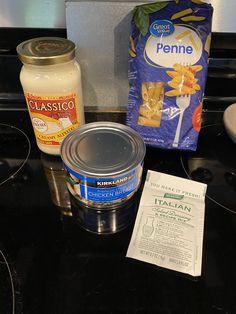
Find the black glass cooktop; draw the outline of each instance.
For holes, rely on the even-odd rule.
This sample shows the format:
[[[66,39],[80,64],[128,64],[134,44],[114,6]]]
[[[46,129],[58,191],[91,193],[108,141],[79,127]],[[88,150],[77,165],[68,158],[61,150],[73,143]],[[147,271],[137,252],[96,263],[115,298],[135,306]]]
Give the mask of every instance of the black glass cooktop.
[[[132,232],[133,224],[117,234],[103,236],[90,233],[80,228],[74,221],[70,206],[70,201],[63,179],[64,173],[60,159],[48,157],[40,152],[36,146],[27,112],[1,113],[0,138],[0,208],[1,212],[0,227],[0,249],[7,255],[8,266],[0,254],[0,313],[12,313],[13,300],[15,300],[15,313],[37,314],[118,313],[157,313],[163,314],[236,313],[235,265],[236,221],[236,213],[235,169],[236,165],[235,146],[228,138],[221,124],[204,127],[201,132],[197,153],[182,153],[148,148],[145,159],[143,179],[149,169],[208,183],[205,215],[204,244],[202,266],[202,276],[198,278],[188,277],[179,273],[169,271],[134,260],[125,257]],[[13,286],[9,275],[9,268],[13,275]]]
[[[221,124],[214,124],[202,128],[198,149],[195,153],[189,153],[181,156],[181,162],[186,174],[190,179],[205,183],[208,185],[207,192],[207,198],[224,209],[230,212],[236,213],[236,146],[228,136]]]

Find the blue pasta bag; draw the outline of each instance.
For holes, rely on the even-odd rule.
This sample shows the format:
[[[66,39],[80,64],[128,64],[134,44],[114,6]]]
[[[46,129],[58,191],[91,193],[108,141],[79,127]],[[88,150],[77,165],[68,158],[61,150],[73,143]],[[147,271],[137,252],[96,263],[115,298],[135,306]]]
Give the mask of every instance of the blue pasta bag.
[[[146,144],[151,146],[165,149],[196,150],[198,137],[201,126],[202,101],[206,81],[211,34],[211,25],[213,9],[211,5],[200,0],[177,0],[175,1],[164,1],[146,4],[135,7],[131,24],[132,31],[130,36],[129,57],[129,80],[130,86],[128,103],[127,124],[138,132],[143,138]]]

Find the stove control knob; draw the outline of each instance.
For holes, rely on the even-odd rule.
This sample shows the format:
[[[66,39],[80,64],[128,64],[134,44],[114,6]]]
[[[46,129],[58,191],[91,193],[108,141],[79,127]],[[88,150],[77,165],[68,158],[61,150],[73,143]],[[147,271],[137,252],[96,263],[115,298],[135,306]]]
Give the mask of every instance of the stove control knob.
[[[232,172],[226,172],[224,176],[225,178],[226,183],[231,186],[236,187],[236,172],[234,171],[230,171]]]
[[[209,183],[213,180],[213,175],[211,171],[209,169],[201,167],[198,167],[190,173],[190,175],[193,180],[208,184]]]

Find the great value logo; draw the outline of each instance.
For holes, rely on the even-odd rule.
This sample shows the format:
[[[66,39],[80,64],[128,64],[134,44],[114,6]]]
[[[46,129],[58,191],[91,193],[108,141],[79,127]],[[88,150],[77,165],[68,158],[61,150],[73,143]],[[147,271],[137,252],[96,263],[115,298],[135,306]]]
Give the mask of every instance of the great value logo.
[[[154,66],[160,66],[170,68],[176,63],[181,64],[185,64],[192,65],[198,62],[201,57],[202,53],[202,42],[197,32],[193,29],[188,27],[177,25],[173,26],[174,30],[171,34],[167,35],[167,29],[171,30],[171,24],[166,24],[166,33],[163,29],[163,34],[161,37],[156,21],[151,25],[152,29],[151,35],[147,41],[145,49],[145,58],[147,63]],[[153,33],[154,29],[158,30],[158,35]]]
[[[167,20],[157,20],[153,22],[150,27],[150,33],[155,37],[160,37],[164,36],[165,37],[170,35],[174,32],[175,28],[172,22]]]

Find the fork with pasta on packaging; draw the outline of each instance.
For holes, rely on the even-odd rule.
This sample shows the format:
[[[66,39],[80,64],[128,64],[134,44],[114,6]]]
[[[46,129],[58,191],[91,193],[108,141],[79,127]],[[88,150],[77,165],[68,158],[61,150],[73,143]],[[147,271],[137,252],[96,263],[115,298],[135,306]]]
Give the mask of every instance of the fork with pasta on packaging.
[[[204,90],[206,81],[211,37],[211,28],[213,9],[208,0],[170,0],[145,4],[135,7],[131,24],[131,29],[129,51],[129,80],[130,86],[128,103],[127,124],[138,132],[143,138],[147,145],[165,149],[174,149],[195,151],[197,147],[197,141],[201,126],[201,116]]]

